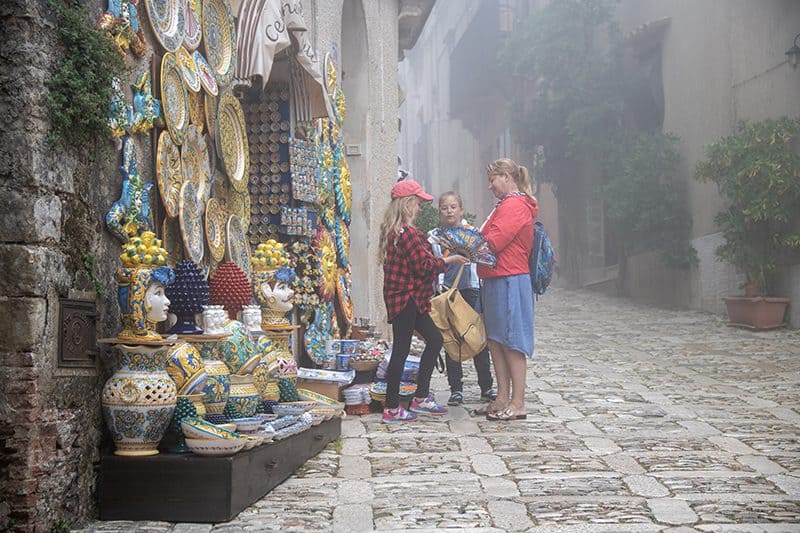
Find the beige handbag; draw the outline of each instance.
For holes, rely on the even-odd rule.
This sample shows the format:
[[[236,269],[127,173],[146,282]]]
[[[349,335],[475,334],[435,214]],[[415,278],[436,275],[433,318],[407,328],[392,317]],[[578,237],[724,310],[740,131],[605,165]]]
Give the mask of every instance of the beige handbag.
[[[452,288],[431,299],[432,309],[430,314],[434,323],[443,336],[445,350],[450,358],[458,362],[462,362],[471,359],[481,352],[487,345],[484,323],[481,315],[472,308],[460,294],[458,287],[464,267],[462,264]]]

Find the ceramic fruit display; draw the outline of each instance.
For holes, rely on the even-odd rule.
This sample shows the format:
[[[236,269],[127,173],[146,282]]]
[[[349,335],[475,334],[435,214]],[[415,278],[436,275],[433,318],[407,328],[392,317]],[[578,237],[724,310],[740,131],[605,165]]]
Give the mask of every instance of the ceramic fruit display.
[[[204,362],[197,348],[193,345],[187,342],[182,342],[169,349],[166,364],[166,370],[175,383],[178,390],[178,395],[187,395],[202,391],[207,377]]]
[[[111,432],[115,447],[115,455],[140,456],[158,454],[158,446],[172,418],[177,398],[177,390],[175,384],[165,369],[167,350],[165,346],[130,346],[121,344],[117,346],[118,352],[117,369],[104,385],[101,400],[104,417]]]
[[[181,334],[200,334],[204,332],[195,322],[195,315],[203,311],[203,306],[209,304],[209,287],[199,267],[189,259],[185,259],[177,264],[175,268],[175,280],[167,289],[166,293],[171,303],[171,311],[177,315],[177,323],[170,329],[170,333]]]
[[[218,305],[222,305],[228,313],[230,319],[236,319],[237,313],[246,305],[252,303],[251,286],[245,273],[234,262],[224,261],[210,277],[210,303]]]
[[[118,300],[122,317],[123,328],[117,337],[123,340],[160,340],[161,336],[155,331],[156,323],[166,320],[170,302],[166,295],[166,287],[174,281],[174,271],[166,265],[166,251],[160,247],[160,242],[152,232],[146,231],[141,236],[130,239],[123,247],[123,252],[120,256],[123,265],[115,272],[118,285]]]

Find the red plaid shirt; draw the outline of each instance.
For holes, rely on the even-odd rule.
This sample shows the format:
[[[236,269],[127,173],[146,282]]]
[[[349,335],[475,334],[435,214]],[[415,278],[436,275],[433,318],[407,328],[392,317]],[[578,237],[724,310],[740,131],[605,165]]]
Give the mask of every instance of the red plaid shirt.
[[[387,255],[384,264],[384,281],[383,292],[389,323],[406,307],[410,299],[414,301],[420,313],[428,313],[431,308],[430,300],[433,295],[433,282],[446,266],[443,259],[434,257],[431,246],[423,232],[410,225],[404,225],[399,234],[388,238]]]

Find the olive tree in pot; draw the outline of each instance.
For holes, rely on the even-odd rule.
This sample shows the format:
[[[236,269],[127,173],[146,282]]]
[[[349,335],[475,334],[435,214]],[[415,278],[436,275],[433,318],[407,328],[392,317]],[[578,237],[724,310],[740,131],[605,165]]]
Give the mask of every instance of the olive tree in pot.
[[[782,326],[789,299],[774,296],[771,291],[774,287],[776,268],[793,251],[800,250],[800,159],[794,149],[793,142],[800,128],[800,120],[785,117],[757,122],[740,121],[734,134],[721,139],[706,148],[706,159],[697,164],[695,176],[698,180],[715,182],[722,196],[727,202],[727,207],[716,215],[715,220],[726,242],[716,249],[717,256],[733,264],[745,277],[745,297],[725,297],[730,323],[756,329],[768,329]]]

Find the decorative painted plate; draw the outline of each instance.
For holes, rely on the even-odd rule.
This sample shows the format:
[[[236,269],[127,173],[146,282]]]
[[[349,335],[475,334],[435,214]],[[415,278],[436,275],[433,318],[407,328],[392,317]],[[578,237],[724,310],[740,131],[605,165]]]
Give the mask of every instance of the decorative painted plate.
[[[179,262],[183,259],[183,253],[182,238],[179,225],[179,220],[175,219],[165,218],[162,223],[162,244],[168,255],[167,260],[168,264],[174,267]]]
[[[174,143],[179,145],[183,143],[185,132],[190,120],[190,114],[187,90],[184,85],[178,60],[174,54],[167,52],[162,58],[160,87],[162,106],[168,129]]]
[[[337,86],[337,73],[333,58],[330,52],[327,52],[324,57],[323,67],[325,83],[325,87],[329,95],[334,94]]]
[[[179,147],[174,144],[168,131],[162,131],[159,137],[157,145],[156,172],[158,186],[162,202],[165,208],[167,216],[171,218],[177,217],[179,213],[180,193],[183,180]]]
[[[202,37],[201,12],[201,0],[185,0],[184,23],[185,30],[184,35],[183,44],[188,50],[192,51],[198,48]]]
[[[238,216],[232,214],[227,221],[227,241],[226,258],[235,263],[245,272],[249,279],[252,279],[251,259],[249,246],[245,232]]]
[[[209,133],[213,139],[216,139],[216,125],[218,109],[218,98],[214,95],[206,93],[204,97],[205,101],[204,109],[206,120],[206,125]]]
[[[347,325],[348,328],[352,324],[354,316],[353,304],[351,297],[351,283],[349,271],[345,269],[340,268],[337,273],[336,290],[338,302],[338,306]]]
[[[219,100],[216,125],[217,151],[226,172],[233,186],[237,191],[246,192],[249,178],[249,151],[244,114],[238,99],[229,91],[223,94]]]
[[[200,81],[206,92],[213,96],[218,96],[219,88],[213,72],[210,66],[203,55],[199,51],[195,51],[193,55],[200,79]]]
[[[225,251],[225,218],[219,204],[215,198],[210,198],[206,204],[205,221],[205,233],[211,255],[216,262],[222,261]]]
[[[197,66],[193,57],[182,45],[175,53],[177,59],[181,69],[181,74],[186,85],[192,92],[198,92],[201,88],[201,84]]]
[[[152,28],[157,39],[166,50],[170,52],[175,52],[181,44],[184,38],[185,29],[184,24],[185,7],[183,2],[176,0],[146,0],[147,11]]]
[[[203,0],[202,29],[205,40],[205,49],[207,58],[220,84],[225,85],[231,83],[236,63],[236,40],[234,20],[228,0]]]
[[[184,143],[181,149],[181,164],[185,181],[191,181],[195,184],[200,208],[204,210],[206,202],[210,196],[213,183],[205,137],[201,132],[198,127],[192,124],[187,127]]]
[[[202,220],[202,215],[203,211],[198,199],[198,192],[195,183],[187,179],[182,186],[181,193],[179,220],[184,247],[185,255],[194,262],[198,264],[202,263],[204,252],[204,246]]]
[[[227,206],[229,213],[235,215],[240,219],[243,228],[247,233],[250,223],[250,212],[251,202],[249,192],[239,192],[231,187],[229,194],[229,202]]]
[[[197,126],[201,133],[205,126],[204,99],[202,92],[192,92],[188,92],[191,123]]]

